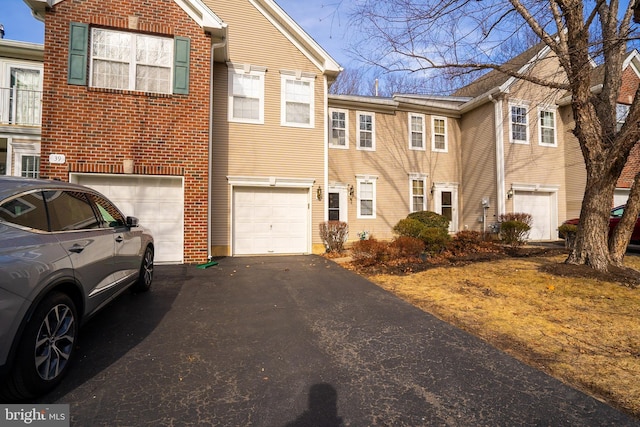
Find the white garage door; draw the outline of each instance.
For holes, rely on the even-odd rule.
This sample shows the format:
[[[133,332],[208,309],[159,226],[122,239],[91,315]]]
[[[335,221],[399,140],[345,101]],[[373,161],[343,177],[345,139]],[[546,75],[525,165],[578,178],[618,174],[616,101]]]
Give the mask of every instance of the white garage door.
[[[132,176],[97,175],[73,175],[72,181],[92,188],[102,193],[115,203],[125,215],[138,217],[141,225],[151,230],[154,236],[155,252],[155,262],[160,263],[183,263],[184,223],[184,194],[182,177]]]
[[[248,188],[236,187],[233,194],[233,254],[238,255],[308,253],[309,220],[309,190],[305,188]]]
[[[532,227],[529,236],[529,240],[548,240],[552,239],[552,193],[529,192],[521,191],[516,191],[514,195],[514,211],[520,213],[528,213],[532,215]]]

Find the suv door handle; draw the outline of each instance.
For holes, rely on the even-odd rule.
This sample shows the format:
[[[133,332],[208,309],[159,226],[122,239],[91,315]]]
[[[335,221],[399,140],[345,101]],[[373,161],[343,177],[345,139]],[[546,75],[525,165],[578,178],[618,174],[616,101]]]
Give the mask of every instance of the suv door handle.
[[[81,253],[85,248],[85,247],[78,244],[74,244],[71,248],[68,249],[69,252],[77,253]]]
[[[124,240],[122,236],[117,236],[115,240],[115,241],[119,243],[123,242],[123,240]]]

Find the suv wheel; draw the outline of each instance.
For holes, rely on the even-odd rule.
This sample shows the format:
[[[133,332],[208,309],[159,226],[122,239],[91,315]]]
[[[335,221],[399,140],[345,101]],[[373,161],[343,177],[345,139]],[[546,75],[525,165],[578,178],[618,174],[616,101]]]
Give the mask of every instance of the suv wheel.
[[[134,292],[145,292],[149,290],[151,286],[153,280],[154,258],[154,253],[152,248],[148,246],[145,251],[140,269],[139,276],[137,282],[130,288]]]
[[[78,319],[75,305],[71,298],[65,294],[56,292],[49,295],[38,305],[24,331],[19,345],[15,360],[15,364],[5,387],[4,394],[17,400],[31,398],[47,392],[57,385],[66,373],[73,358],[75,345],[78,335]]]

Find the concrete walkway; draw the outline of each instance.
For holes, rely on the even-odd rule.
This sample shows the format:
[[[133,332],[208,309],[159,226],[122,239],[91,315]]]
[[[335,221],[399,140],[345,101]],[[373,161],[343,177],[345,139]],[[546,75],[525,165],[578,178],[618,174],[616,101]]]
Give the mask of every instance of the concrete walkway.
[[[484,342],[421,311],[332,262],[316,256],[225,258],[216,266],[202,271],[192,266],[157,266],[156,280],[150,294],[125,294],[83,328],[78,360],[63,384],[39,403],[71,403],[72,425],[92,426],[434,426],[622,426],[640,423],[491,347]]]

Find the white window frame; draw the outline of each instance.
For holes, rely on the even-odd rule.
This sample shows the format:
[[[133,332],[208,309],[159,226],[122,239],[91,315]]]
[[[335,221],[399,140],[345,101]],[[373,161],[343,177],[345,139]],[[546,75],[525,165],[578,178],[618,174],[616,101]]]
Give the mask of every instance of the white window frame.
[[[248,65],[228,64],[228,121],[230,122],[254,124],[264,124],[265,78],[266,68]],[[240,96],[234,88],[234,77],[237,75],[246,75],[258,78],[258,94],[259,106],[258,119],[243,118],[234,116],[234,106],[235,98]]]
[[[172,38],[147,34],[122,31],[95,27],[91,29],[91,38],[94,40],[96,32],[102,32],[122,34],[130,37],[130,49],[128,61],[119,61],[113,58],[103,57],[98,57],[94,52],[93,40],[90,45],[90,62],[89,85],[91,87],[120,90],[154,93],[171,94],[173,90],[174,62],[174,39]],[[128,64],[128,86],[123,88],[104,86],[98,86],[94,81],[94,71],[95,61],[105,60],[106,62]],[[139,37],[160,39],[164,41],[171,41],[168,44],[170,51],[166,56],[171,59],[167,65],[150,64],[139,63],[136,59],[137,54],[136,49],[136,44]],[[138,89],[136,82],[136,71],[138,65],[147,65],[157,67],[165,68],[169,70],[169,74],[164,91],[149,91]]]
[[[551,147],[557,147],[557,110],[552,108],[538,108],[538,142],[540,146]],[[553,134],[553,143],[547,143],[543,142],[543,130],[550,127],[543,127],[543,121],[541,115],[544,113],[549,113],[553,114],[553,124],[552,128]]]
[[[0,121],[13,124],[37,125],[41,125],[42,119],[42,96],[44,71],[42,66],[38,66],[28,63],[13,61],[9,59],[3,58],[5,68],[1,70],[3,75],[0,78],[0,87],[13,92],[10,94],[0,94]],[[34,120],[27,120],[26,122],[18,121],[21,123],[16,123],[17,108],[23,101],[16,103],[18,99],[11,99],[18,90],[11,87],[11,70],[18,69],[32,71],[37,71],[39,74],[38,88],[25,91],[30,94],[27,98],[33,98],[33,102],[38,104],[33,107],[33,115],[28,114],[28,118],[33,116]],[[2,80],[6,77],[6,83]],[[26,103],[30,106],[30,101]],[[3,65],[1,61],[0,65]]]
[[[431,124],[432,152],[448,152],[448,122],[446,117],[436,116],[432,116]],[[444,133],[436,133],[436,128],[435,124],[436,120],[442,120],[444,123]],[[436,136],[440,136],[441,134],[444,138],[444,148],[437,148],[435,144],[436,144]]]
[[[377,176],[367,175],[356,175],[357,193],[357,219],[376,219],[376,211],[377,185]],[[372,200],[372,215],[366,215],[362,214],[361,203],[364,200]],[[372,199],[366,198],[364,199],[361,197],[362,193],[362,184],[371,184],[372,188]]]
[[[515,144],[521,144],[528,145],[530,140],[529,123],[529,106],[524,103],[514,103],[508,103],[509,113],[509,139],[510,143]],[[524,109],[525,113],[524,112],[525,124],[514,122],[513,112],[513,108]],[[515,125],[525,127],[525,140],[518,139],[514,139],[513,130]]]
[[[413,173],[409,175],[409,213],[418,211],[414,209],[414,197],[416,197],[413,191],[414,187],[413,186],[414,181],[421,181],[423,186],[423,195],[422,193],[423,201],[423,205],[420,211],[427,210],[427,206],[428,202],[427,197],[427,175],[425,174]]]
[[[616,120],[617,126],[616,128],[619,132],[622,127],[626,121],[630,108],[630,105],[618,103],[616,105]]]
[[[423,114],[409,113],[408,118],[408,139],[409,149],[411,150],[426,151],[426,124],[425,115]],[[419,132],[413,130],[413,119],[415,118],[420,119],[422,124],[422,128]],[[421,145],[417,147],[413,145],[413,137],[414,133],[420,133],[421,137]]]
[[[281,125],[289,127],[310,128],[315,128],[315,75],[311,73],[281,71]],[[304,104],[309,106],[309,123],[297,122],[287,122],[287,102],[289,101],[287,97],[287,82],[291,82],[289,81],[300,82],[309,85],[308,102],[298,102],[298,104]]]
[[[375,151],[376,149],[375,113],[371,112],[358,111],[356,114],[357,149],[365,151]],[[364,132],[360,129],[360,122],[362,116],[371,116],[371,139],[372,147],[361,147],[361,133]],[[370,131],[363,131],[368,132]]]
[[[331,108],[333,109],[329,109],[329,147],[333,148],[342,149],[349,149],[349,111],[344,109],[335,109]],[[333,122],[333,113],[339,113],[344,114],[345,118],[345,125],[344,129],[345,135],[345,145],[337,144],[333,143],[333,133],[334,129]]]

